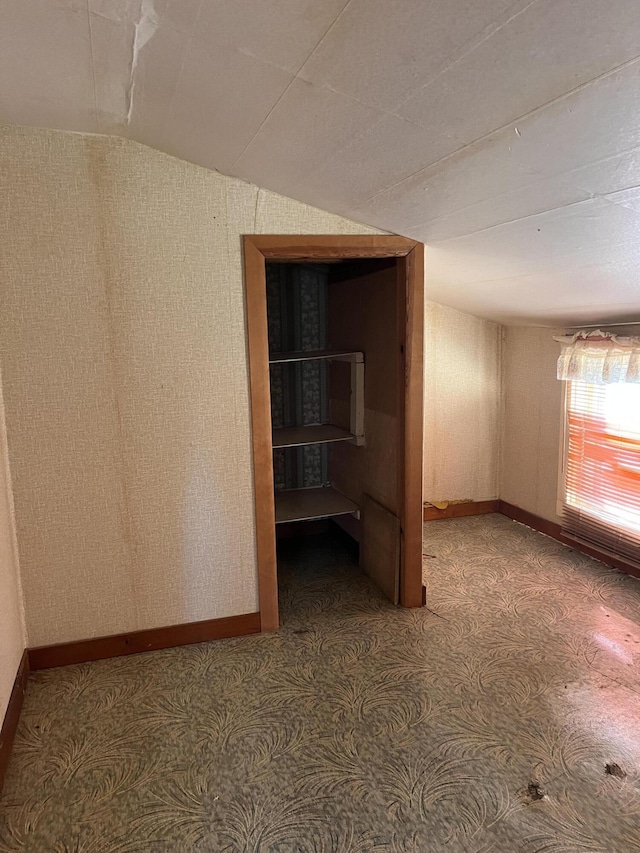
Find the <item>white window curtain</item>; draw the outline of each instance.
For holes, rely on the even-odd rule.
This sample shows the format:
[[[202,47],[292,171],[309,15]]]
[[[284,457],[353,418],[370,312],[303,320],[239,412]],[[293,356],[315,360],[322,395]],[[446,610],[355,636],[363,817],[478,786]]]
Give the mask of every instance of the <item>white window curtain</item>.
[[[595,331],[582,330],[573,335],[553,338],[564,346],[558,361],[558,379],[568,381],[574,380],[594,385],[618,383],[640,383],[640,337],[624,337],[599,330]]]

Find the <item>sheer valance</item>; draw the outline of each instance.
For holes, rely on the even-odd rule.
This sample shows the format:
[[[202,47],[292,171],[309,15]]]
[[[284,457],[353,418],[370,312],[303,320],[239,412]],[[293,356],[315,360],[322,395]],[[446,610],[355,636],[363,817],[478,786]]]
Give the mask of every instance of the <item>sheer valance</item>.
[[[624,337],[601,331],[590,331],[582,330],[573,335],[553,338],[564,346],[558,361],[557,378],[563,380],[575,380],[594,385],[618,383],[640,383],[640,337]]]

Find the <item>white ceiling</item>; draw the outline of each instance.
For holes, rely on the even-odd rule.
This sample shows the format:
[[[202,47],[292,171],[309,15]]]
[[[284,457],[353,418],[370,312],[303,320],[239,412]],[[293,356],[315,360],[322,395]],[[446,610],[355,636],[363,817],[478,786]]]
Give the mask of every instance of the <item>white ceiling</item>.
[[[413,237],[427,243],[427,289],[431,299],[503,322],[556,324],[640,319],[640,0],[0,0],[0,120],[9,123],[124,135],[170,153],[382,229]]]

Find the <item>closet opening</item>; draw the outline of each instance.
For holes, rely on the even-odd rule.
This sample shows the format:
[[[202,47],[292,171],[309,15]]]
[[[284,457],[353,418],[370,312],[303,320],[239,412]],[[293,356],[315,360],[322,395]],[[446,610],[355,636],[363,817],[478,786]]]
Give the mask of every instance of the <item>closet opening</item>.
[[[264,237],[245,237],[245,269],[253,438],[257,552],[262,630],[273,630],[279,626],[278,593],[278,562],[281,594],[296,597],[295,584],[331,582],[332,573],[361,568],[392,602],[406,606],[422,605],[422,325],[423,321],[422,246],[404,238],[362,237]]]

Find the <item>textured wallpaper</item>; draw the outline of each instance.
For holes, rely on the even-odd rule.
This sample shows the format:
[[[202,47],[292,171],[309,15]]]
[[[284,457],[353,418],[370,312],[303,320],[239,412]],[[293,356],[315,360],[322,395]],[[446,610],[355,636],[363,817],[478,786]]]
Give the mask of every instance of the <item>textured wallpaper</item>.
[[[258,609],[241,239],[244,233],[380,233],[241,182],[177,160],[127,140],[7,127],[0,129],[0,241],[3,247],[0,271],[0,359],[4,371],[7,420],[29,644],[33,646],[250,612]]]
[[[556,379],[556,366],[561,346],[552,339],[559,330],[529,327],[507,327],[505,331],[504,354],[504,412],[500,482],[500,498],[542,517],[560,523],[556,512],[562,415],[563,383]]]
[[[425,426],[424,497],[426,501],[468,499],[479,501],[498,498],[498,468],[501,394],[500,367],[500,327],[496,324],[429,301],[425,310]],[[426,269],[427,286],[429,273]]]
[[[241,235],[248,233],[380,233],[243,182],[196,167],[124,139],[5,127],[0,129],[0,244],[0,362],[3,366],[8,435],[29,644],[34,646],[249,612],[258,608]],[[426,353],[425,498],[495,498],[498,444],[498,326],[431,303],[427,308]]]
[[[6,437],[1,378],[0,373],[0,727],[1,727],[22,654],[26,644],[23,620],[23,613],[18,568],[18,559],[16,547]]]

